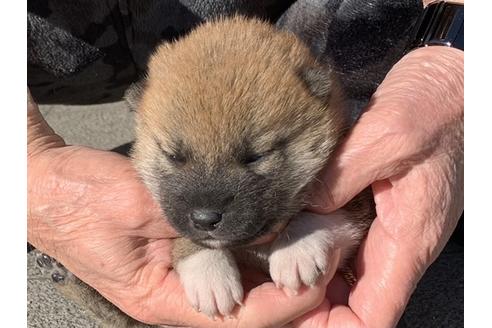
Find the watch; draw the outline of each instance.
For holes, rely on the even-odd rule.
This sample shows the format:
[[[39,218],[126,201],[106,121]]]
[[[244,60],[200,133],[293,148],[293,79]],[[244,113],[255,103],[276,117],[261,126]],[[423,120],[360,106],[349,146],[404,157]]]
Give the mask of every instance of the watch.
[[[460,3],[449,2],[445,1],[437,1],[429,4],[424,10],[416,23],[413,41],[413,48],[437,45],[452,47],[464,50],[464,5]]]

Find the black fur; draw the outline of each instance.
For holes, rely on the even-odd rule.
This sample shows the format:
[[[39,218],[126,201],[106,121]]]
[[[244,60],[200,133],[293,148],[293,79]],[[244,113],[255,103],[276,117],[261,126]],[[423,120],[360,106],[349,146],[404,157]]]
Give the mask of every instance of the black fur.
[[[202,245],[206,245],[207,240],[216,239],[221,240],[227,247],[243,245],[259,237],[264,233],[269,232],[273,225],[281,221],[286,220],[299,211],[301,204],[299,195],[292,194],[292,188],[286,187],[293,178],[288,176],[287,165],[279,163],[285,160],[281,157],[274,170],[266,174],[259,174],[246,165],[236,165],[225,163],[208,170],[206,165],[194,162],[188,162],[184,167],[178,168],[171,173],[162,171],[159,176],[161,197],[160,203],[168,219],[179,232],[185,236]],[[190,219],[191,212],[196,209],[208,209],[219,213],[223,213],[222,220],[214,231],[206,232],[195,228]]]
[[[329,66],[336,72],[348,101],[354,121],[360,114],[374,92],[392,66],[405,54],[412,40],[414,25],[423,10],[422,0],[299,0],[284,13],[277,23],[277,27],[291,31],[301,38],[310,48],[319,61]]]

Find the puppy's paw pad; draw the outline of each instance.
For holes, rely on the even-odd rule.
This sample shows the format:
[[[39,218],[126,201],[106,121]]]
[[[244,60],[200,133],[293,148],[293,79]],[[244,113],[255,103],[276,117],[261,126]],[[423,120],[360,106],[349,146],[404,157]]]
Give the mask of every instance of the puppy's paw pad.
[[[176,268],[188,299],[193,307],[197,310],[213,318],[219,315],[225,316],[230,315],[236,304],[241,304],[243,297],[243,288],[241,284],[240,275],[232,255],[220,250],[203,250],[186,258],[179,262]]]

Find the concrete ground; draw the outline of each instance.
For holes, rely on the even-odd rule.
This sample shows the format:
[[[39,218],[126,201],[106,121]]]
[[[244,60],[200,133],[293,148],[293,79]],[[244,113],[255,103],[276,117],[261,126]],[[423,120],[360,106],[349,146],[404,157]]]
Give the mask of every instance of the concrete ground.
[[[463,246],[459,243],[450,242],[436,262],[432,265],[424,276],[411,299],[406,311],[399,323],[397,328],[453,328],[463,327],[463,288],[464,284],[463,277]],[[67,143],[85,145],[101,149],[112,149],[133,139],[133,115],[123,102],[93,106],[41,106],[41,111],[52,128],[63,137]],[[53,287],[50,277],[43,276],[34,261],[33,252],[27,255],[28,271],[28,328],[90,328],[97,327],[79,307],[71,302],[62,298]]]

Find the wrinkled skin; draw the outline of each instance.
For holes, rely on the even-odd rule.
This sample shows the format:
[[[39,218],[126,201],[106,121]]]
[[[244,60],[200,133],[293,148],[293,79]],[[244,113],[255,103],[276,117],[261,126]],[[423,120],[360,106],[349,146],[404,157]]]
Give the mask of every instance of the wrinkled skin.
[[[374,191],[378,215],[360,252],[355,265],[358,282],[351,290],[337,275],[324,292],[328,276],[316,288],[305,291],[296,296],[288,296],[271,283],[264,283],[249,292],[235,319],[212,321],[188,306],[176,275],[170,268],[170,238],[177,236],[164,221],[158,207],[137,177],[129,160],[116,154],[79,147],[68,147],[40,120],[33,119],[28,138],[28,239],[33,245],[62,262],[69,269],[133,317],[149,323],[174,324],[208,327],[279,327],[293,320],[296,327],[391,327],[396,324],[418,280],[443,248],[455,226],[463,206],[463,56],[459,50],[440,47],[415,50],[401,60],[389,74],[378,90],[371,104],[320,178],[323,183],[316,189],[311,210],[324,213],[337,209],[366,186],[371,185]],[[264,277],[247,273],[246,286],[263,281]]]
[[[371,185],[375,196],[377,216],[359,253],[355,265],[358,282],[351,290],[338,276],[331,282],[327,290],[326,298],[318,308],[295,321],[295,326],[312,328],[325,327],[393,327],[400,317],[417,283],[427,268],[437,257],[452,233],[463,209],[463,51],[442,47],[431,47],[411,52],[394,67],[373,97],[372,102],[349,135],[333,160],[322,173],[312,204],[312,210],[318,212],[329,212],[344,204],[365,187]]]

